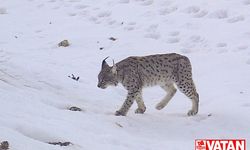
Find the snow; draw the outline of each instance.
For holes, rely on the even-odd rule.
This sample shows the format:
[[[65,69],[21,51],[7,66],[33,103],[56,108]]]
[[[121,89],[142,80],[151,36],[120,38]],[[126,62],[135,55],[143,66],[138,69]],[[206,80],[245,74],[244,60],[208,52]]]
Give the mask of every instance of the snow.
[[[59,149],[80,150],[89,149],[93,150],[106,149],[132,150],[130,149],[157,150],[169,149],[173,150],[194,149],[194,140],[202,138],[216,138],[220,139],[239,138],[250,140],[250,116],[250,27],[250,0],[223,0],[215,1],[205,0],[201,1],[195,0],[186,1],[176,0],[43,0],[35,0],[9,1],[0,0],[0,133],[0,141],[9,141],[11,150],[42,150],[46,149],[55,150]],[[131,55],[138,56],[160,53],[170,53],[171,51],[189,56],[193,66],[193,75],[200,97],[200,108],[198,116],[190,117],[186,115],[192,103],[182,93],[178,92],[166,108],[160,111],[156,110],[155,106],[164,95],[164,91],[157,87],[145,89],[143,95],[147,110],[143,115],[133,114],[136,107],[135,103],[126,117],[120,117],[114,116],[114,112],[120,107],[124,100],[126,92],[121,85],[103,90],[97,88],[97,76],[100,70],[102,59],[109,55],[108,63],[112,64],[112,58],[117,62]],[[48,142],[68,142],[72,142],[71,146],[63,147],[48,144]],[[66,39],[70,42],[70,47],[57,47],[58,43]],[[72,106],[76,106],[84,110],[80,112],[74,112],[67,109]],[[79,81],[72,80],[68,76],[72,74],[81,77]],[[109,40],[110,36],[118,39],[114,41]],[[250,148],[249,143],[246,148]]]

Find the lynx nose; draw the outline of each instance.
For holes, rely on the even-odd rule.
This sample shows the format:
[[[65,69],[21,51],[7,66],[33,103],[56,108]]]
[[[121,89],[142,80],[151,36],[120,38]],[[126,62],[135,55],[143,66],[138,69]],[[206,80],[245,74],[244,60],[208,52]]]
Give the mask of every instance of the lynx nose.
[[[98,88],[105,89],[107,87],[101,84],[98,84],[97,86]]]
[[[96,86],[99,88],[102,86],[99,84]]]

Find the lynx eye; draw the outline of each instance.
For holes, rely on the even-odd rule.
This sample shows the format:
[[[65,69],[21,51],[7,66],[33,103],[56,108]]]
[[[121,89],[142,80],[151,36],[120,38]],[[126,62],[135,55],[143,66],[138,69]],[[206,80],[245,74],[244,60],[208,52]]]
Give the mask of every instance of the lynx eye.
[[[106,82],[105,81],[103,78],[101,81],[102,84]]]

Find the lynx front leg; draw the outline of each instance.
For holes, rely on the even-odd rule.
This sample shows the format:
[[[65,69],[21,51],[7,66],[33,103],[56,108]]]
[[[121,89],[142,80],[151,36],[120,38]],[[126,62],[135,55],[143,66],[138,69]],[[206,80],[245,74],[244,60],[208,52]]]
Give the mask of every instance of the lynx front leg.
[[[121,108],[117,111],[116,111],[115,115],[118,116],[126,116],[127,113],[129,109],[132,105],[134,101],[134,100],[138,94],[138,92],[128,92],[127,98],[126,99]]]
[[[143,114],[146,110],[146,107],[144,103],[142,98],[142,94],[141,91],[136,95],[136,99],[135,97],[138,107],[135,111],[135,113]]]

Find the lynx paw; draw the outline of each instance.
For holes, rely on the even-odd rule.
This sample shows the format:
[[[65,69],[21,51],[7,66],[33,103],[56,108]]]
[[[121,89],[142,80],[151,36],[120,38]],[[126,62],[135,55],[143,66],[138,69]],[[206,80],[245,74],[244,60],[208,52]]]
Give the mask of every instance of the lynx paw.
[[[135,111],[135,113],[139,114],[143,114],[146,110],[146,108],[137,108]]]
[[[197,114],[199,112],[195,110],[191,110],[189,111],[188,111],[187,115],[189,116],[193,116]]]
[[[167,105],[161,104],[163,103],[158,103],[155,108],[158,110],[164,109],[163,108]]]
[[[115,114],[115,116],[125,116],[126,114],[120,111],[116,111]]]

